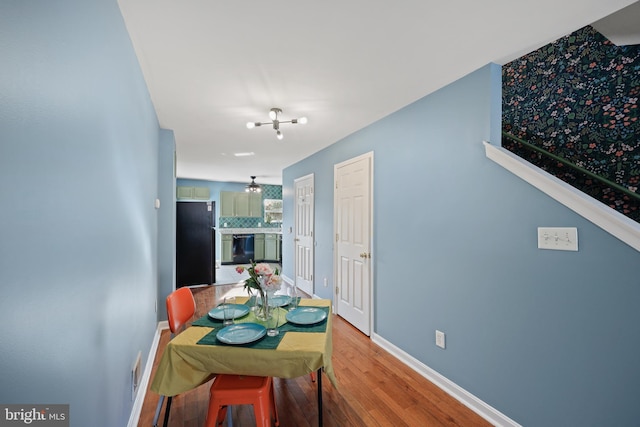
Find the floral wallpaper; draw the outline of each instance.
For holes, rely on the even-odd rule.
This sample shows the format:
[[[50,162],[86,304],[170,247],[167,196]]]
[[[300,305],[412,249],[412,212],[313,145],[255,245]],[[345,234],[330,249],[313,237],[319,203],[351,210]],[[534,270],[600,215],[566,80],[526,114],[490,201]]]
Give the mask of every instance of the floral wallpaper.
[[[621,186],[634,193],[640,194],[640,112],[638,107],[640,95],[640,45],[617,47],[589,25],[573,33],[503,66],[503,131],[548,151]],[[506,137],[502,141],[503,146],[640,223],[640,200],[607,186],[556,161],[549,159]]]

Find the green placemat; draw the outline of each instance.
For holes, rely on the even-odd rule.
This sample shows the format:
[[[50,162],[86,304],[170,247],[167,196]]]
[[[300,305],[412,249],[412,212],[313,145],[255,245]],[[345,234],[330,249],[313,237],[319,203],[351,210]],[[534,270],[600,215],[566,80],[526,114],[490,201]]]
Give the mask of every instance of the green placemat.
[[[257,297],[254,295],[255,296],[251,296],[250,299],[244,304],[251,306],[252,308],[255,304],[255,301]],[[298,305],[301,299],[300,297],[297,297],[297,298]],[[275,296],[284,296],[279,294]]]
[[[214,319],[208,316],[208,314],[191,323],[192,326],[210,327],[214,328],[222,326],[223,321]]]
[[[323,333],[326,331],[327,323],[327,318],[321,322],[316,324],[308,325],[300,325],[294,324],[287,322],[278,329],[285,332],[289,331],[296,332],[318,332]],[[314,307],[324,311],[328,317],[329,313],[329,307]],[[306,307],[312,307],[310,306],[303,306]]]
[[[197,344],[204,345],[216,345],[225,346],[242,347],[260,349],[276,349],[281,341],[285,334],[282,330],[279,335],[272,337],[266,335],[259,340],[251,343],[240,345],[232,345],[223,343],[218,340],[216,336],[220,328],[215,329],[207,334],[197,342]]]
[[[205,315],[191,323],[192,326],[209,327],[213,328],[218,327],[222,325],[223,321],[211,318],[207,313]],[[235,323],[243,323],[250,322],[262,324],[266,327],[265,323],[256,319],[251,310],[247,315],[239,319],[235,319]],[[243,304],[251,308],[255,305],[255,301],[256,297],[253,296]],[[285,322],[286,324],[284,317],[286,313],[286,308],[280,307],[281,315],[280,323]],[[301,300],[298,298],[298,302]],[[328,309],[324,310],[327,311]]]
[[[284,336],[288,332],[299,332],[322,333],[326,332],[327,322],[327,318],[318,324],[310,325],[295,325],[285,321],[286,311],[282,308],[278,308],[280,317],[280,322],[284,321],[285,323],[278,327],[280,334],[272,338],[266,335],[259,340],[251,343],[240,345],[242,347],[261,349],[276,349]],[[221,343],[216,337],[217,333],[223,327],[221,321],[210,319],[206,321],[212,325],[199,325],[202,326],[208,326],[215,329],[208,333],[196,343],[200,345],[220,345],[225,346],[230,344]],[[242,323],[256,323],[265,326],[265,322],[259,321],[255,318],[255,314],[251,311],[248,315],[240,319],[236,320],[235,324]],[[318,307],[327,313],[328,316],[329,311],[329,307]]]
[[[191,323],[192,326],[211,327],[213,328],[222,326],[223,321],[211,318],[207,313],[205,315]],[[243,304],[253,308],[253,304],[251,300],[249,300]],[[236,320],[236,323],[248,316],[248,315]]]

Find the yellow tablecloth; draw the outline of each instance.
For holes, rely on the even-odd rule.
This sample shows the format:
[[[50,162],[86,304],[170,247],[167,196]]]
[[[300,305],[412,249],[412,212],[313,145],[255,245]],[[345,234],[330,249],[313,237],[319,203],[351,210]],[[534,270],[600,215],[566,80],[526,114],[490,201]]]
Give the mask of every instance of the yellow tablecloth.
[[[325,333],[313,332],[287,332],[275,350],[246,348],[233,346],[203,345],[196,344],[203,336],[212,331],[212,328],[195,326],[187,328],[168,343],[158,366],[151,385],[151,390],[164,396],[173,396],[194,388],[206,382],[215,374],[235,374],[292,378],[303,376],[322,368],[334,386],[337,386],[332,364],[332,330],[331,301],[324,299],[301,299],[299,306],[310,306],[329,307],[329,314]],[[237,302],[242,303],[243,299],[239,297]]]

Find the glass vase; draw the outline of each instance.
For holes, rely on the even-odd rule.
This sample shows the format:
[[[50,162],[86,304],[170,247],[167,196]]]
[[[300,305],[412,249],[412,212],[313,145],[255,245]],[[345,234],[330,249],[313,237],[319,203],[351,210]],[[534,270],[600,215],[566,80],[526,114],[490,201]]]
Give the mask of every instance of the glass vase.
[[[263,321],[267,321],[270,317],[271,313],[270,312],[268,292],[260,290],[256,299],[256,303],[255,316],[257,320]]]

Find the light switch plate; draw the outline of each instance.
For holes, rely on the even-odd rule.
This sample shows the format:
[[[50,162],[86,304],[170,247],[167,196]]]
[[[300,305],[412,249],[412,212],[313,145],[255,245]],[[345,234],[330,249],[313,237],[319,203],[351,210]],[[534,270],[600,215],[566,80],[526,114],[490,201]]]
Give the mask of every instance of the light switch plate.
[[[572,251],[578,251],[578,236],[576,227],[538,227],[538,248],[541,249],[555,250]]]

